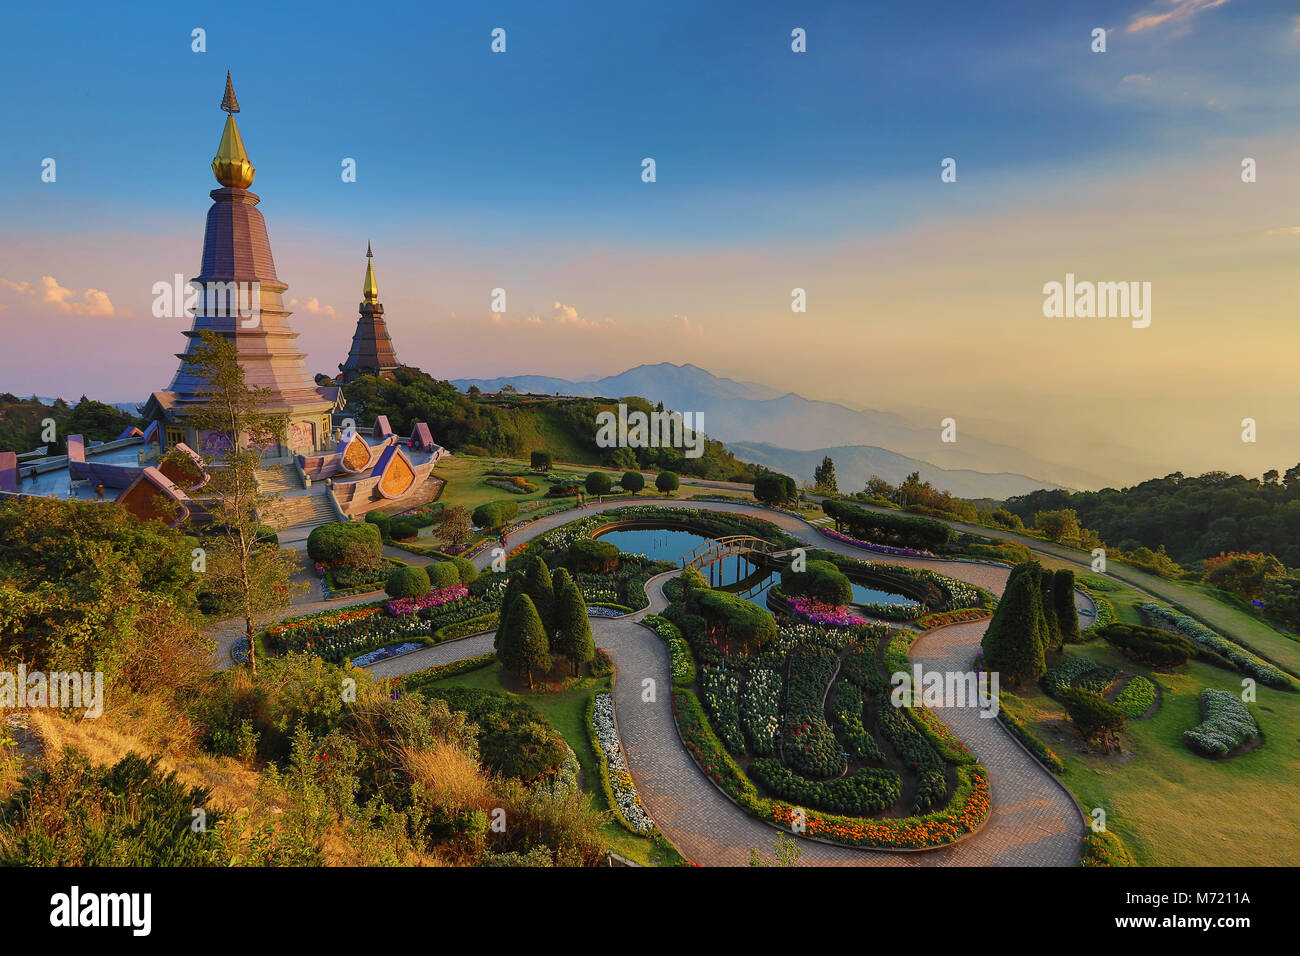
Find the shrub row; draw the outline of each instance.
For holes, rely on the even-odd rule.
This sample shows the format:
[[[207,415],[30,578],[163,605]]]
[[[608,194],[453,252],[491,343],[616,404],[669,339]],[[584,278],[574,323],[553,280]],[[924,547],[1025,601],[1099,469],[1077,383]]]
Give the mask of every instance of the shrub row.
[[[1172,625],[1178,632],[1190,639],[1199,647],[1227,660],[1241,672],[1270,687],[1292,690],[1296,688],[1290,676],[1237,644],[1222,637],[1191,618],[1158,604],[1146,603],[1140,606],[1144,614]]]
[[[838,666],[838,657],[832,649],[818,645],[801,645],[788,654],[789,672],[787,683],[786,715],[783,725],[783,754],[786,763],[799,774],[814,779],[822,779],[837,776],[846,769],[846,760],[839,743],[824,718],[823,701],[826,690]]]
[[[1176,667],[1185,664],[1196,652],[1196,645],[1188,638],[1182,635],[1155,628],[1116,622],[1099,629],[1097,633],[1126,656],[1152,667]]]
[[[928,813],[940,806],[947,794],[947,784],[943,761],[934,747],[914,722],[903,713],[903,709],[891,706],[881,706],[878,710],[877,725],[903,761],[909,765],[918,775],[917,790],[912,809],[914,813]]]
[[[864,725],[863,720],[864,701],[861,691],[857,686],[846,680],[841,680],[832,694],[830,708],[833,722],[848,750],[859,759],[883,763],[886,758],[873,737]]]
[[[792,772],[775,759],[758,758],[750,766],[750,775],[774,796],[804,806],[858,816],[863,816],[890,808],[902,798],[902,785],[900,776],[892,770],[876,768],[863,768],[850,776],[824,781],[811,781]]]

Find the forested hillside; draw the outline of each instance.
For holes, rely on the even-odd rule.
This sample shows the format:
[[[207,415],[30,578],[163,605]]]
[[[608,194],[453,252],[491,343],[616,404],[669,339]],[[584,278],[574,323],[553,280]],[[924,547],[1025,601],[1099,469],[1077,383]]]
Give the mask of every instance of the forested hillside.
[[[657,408],[643,398],[544,398],[506,393],[497,395],[463,394],[447,381],[438,381],[417,368],[401,367],[393,380],[364,377],[344,387],[348,410],[362,427],[370,426],[378,414],[387,415],[395,431],[407,434],[416,420],[428,422],[437,441],[453,451],[471,455],[526,457],[533,450],[551,451],[557,460],[624,468],[667,469],[690,476],[724,480],[752,481],[760,467],[739,461],[717,441],[707,440],[702,456],[688,459],[676,448],[599,448],[596,443],[598,412],[615,410],[619,402],[648,413]]]
[[[1193,478],[1176,473],[1123,489],[1104,489],[1096,492],[1038,491],[1006,500],[1005,507],[1032,527],[1036,513],[1073,509],[1081,526],[1094,530],[1108,543],[1128,552],[1142,545],[1154,550],[1163,546],[1176,563],[1187,565],[1228,552],[1260,552],[1274,555],[1290,568],[1300,566],[1300,463],[1283,474],[1270,470],[1260,480],[1213,471]]]

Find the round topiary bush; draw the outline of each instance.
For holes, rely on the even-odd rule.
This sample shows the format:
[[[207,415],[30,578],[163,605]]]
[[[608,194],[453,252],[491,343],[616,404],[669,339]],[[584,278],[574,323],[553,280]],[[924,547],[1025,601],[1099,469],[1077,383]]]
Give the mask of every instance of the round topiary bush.
[[[622,488],[630,493],[636,493],[642,490],[645,485],[645,478],[641,472],[629,470],[622,475],[619,482]]]
[[[458,557],[452,561],[458,572],[460,583],[467,586],[471,583],[476,580],[479,575],[479,571],[469,559]]]
[[[314,560],[325,564],[355,566],[377,563],[381,555],[382,539],[378,526],[361,522],[341,522],[322,524],[312,530],[307,541],[308,554]]]
[[[666,496],[676,491],[679,487],[679,477],[675,472],[669,471],[663,471],[656,477],[656,489]]]
[[[390,531],[392,522],[389,516],[380,511],[370,511],[365,516],[365,522],[378,526],[382,537],[387,538],[391,537]]]
[[[397,598],[419,597],[430,590],[431,582],[429,576],[422,567],[414,566],[402,566],[394,568],[389,574],[384,587],[390,597]]]
[[[423,569],[427,572],[427,578],[432,588],[437,589],[445,588],[461,583],[459,570],[453,561],[445,561],[432,564]]]
[[[808,597],[833,606],[840,606],[848,603],[852,597],[852,587],[848,579],[831,561],[813,560],[807,562],[804,570],[800,572],[790,571],[783,571],[781,581],[782,591],[789,597]]]
[[[394,540],[404,541],[413,539],[417,537],[419,532],[419,526],[413,520],[407,519],[399,519],[390,523],[389,530],[389,537]]]
[[[569,550],[569,563],[577,572],[608,573],[618,567],[620,553],[618,547],[611,543],[582,537],[571,544]]]
[[[598,471],[593,471],[587,475],[585,482],[585,486],[588,493],[594,495],[602,495],[607,494],[611,491],[613,482],[609,475],[604,472]]]

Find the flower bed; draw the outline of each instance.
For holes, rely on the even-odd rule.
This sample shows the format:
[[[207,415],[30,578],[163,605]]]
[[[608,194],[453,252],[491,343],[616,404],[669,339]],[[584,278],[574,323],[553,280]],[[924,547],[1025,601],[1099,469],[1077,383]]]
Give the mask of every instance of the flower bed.
[[[918,774],[918,783],[912,809],[914,813],[929,813],[942,803],[947,793],[947,784],[943,760],[937,750],[919,727],[904,712],[903,708],[883,706],[878,709],[877,726],[899,755]]]
[[[281,652],[307,652],[333,663],[393,643],[429,637],[431,632],[428,622],[414,618],[394,619],[381,614],[381,607],[377,604],[327,611],[281,622],[268,629],[265,640],[271,649]]]
[[[1086,833],[1082,842],[1081,853],[1078,865],[1082,867],[1132,867],[1136,865],[1126,847],[1117,835],[1109,831],[1091,832]]]
[[[780,672],[771,669],[759,668],[750,673],[740,699],[740,718],[752,752],[757,756],[770,756],[774,751],[774,740],[780,721],[780,698],[783,682]]]
[[[1239,698],[1228,692],[1212,689],[1204,689],[1200,695],[1202,722],[1196,727],[1183,733],[1184,740],[1193,750],[1204,756],[1221,757],[1258,736],[1260,732],[1254,717]]]
[[[798,774],[815,780],[838,776],[845,771],[846,761],[842,748],[824,717],[823,699],[830,681],[839,666],[837,656],[831,649],[816,645],[804,645],[789,654],[789,675],[787,685],[786,712],[782,730],[783,757],[787,765]]]
[[[992,612],[985,608],[964,608],[955,610],[925,614],[913,621],[917,627],[923,630],[928,630],[951,624],[973,621],[989,618]]]
[[[847,680],[840,680],[831,696],[830,707],[833,722],[851,753],[860,759],[884,763],[885,756],[862,722],[864,704],[862,692],[855,684]],[[824,809],[836,809],[831,806]]]
[[[1294,690],[1296,685],[1290,676],[1237,644],[1204,627],[1198,622],[1169,608],[1153,603],[1144,603],[1139,607],[1144,614],[1170,625],[1178,632],[1213,654],[1227,660],[1242,673],[1252,677],[1268,686],[1281,689]]]
[[[1124,712],[1126,717],[1131,719],[1141,718],[1156,703],[1157,697],[1155,685],[1146,677],[1139,675],[1134,675],[1112,702]]]
[[[366,653],[352,659],[351,664],[355,667],[366,667],[371,664],[426,646],[422,643],[408,642],[386,646]]]
[[[918,817],[865,821],[842,817],[803,813],[803,832],[810,836],[850,845],[886,849],[926,849],[948,845],[976,830],[987,820],[990,810],[990,801],[987,772],[978,765],[957,767],[958,785],[947,809],[941,812]],[[771,801],[768,819],[789,831],[796,818],[796,808]]]
[[[468,588],[463,585],[453,585],[448,587],[432,590],[418,597],[394,599],[387,602],[386,609],[391,616],[398,617],[434,609],[460,600],[468,596]]]
[[[712,719],[712,726],[729,751],[735,755],[742,756],[745,752],[745,739],[741,729],[739,705],[739,678],[734,672],[722,670],[716,667],[704,666],[700,671],[701,696]]]
[[[810,623],[841,628],[864,625],[868,623],[866,619],[849,611],[846,607],[831,606],[812,598],[800,598],[787,599],[788,605],[795,614]]]
[[[596,693],[592,699],[590,721],[595,738],[597,754],[608,801],[621,823],[633,832],[643,834],[654,829],[654,823],[637,795],[633,781],[627,767],[614,721],[612,698],[609,693]]]
[[[1062,692],[1075,685],[1076,681],[1084,675],[1098,668],[1098,664],[1090,659],[1077,657],[1066,657],[1046,672],[1041,680],[1042,687],[1049,696],[1059,700]]]
[[[803,806],[860,816],[888,809],[902,798],[902,785],[900,776],[892,770],[865,767],[850,776],[824,781],[811,781],[792,772],[778,761],[770,758],[758,758],[750,767],[751,774],[770,793],[780,799],[793,801]]]
[[[924,605],[916,602],[906,602],[897,604],[877,603],[869,603],[856,605],[863,613],[869,616],[886,620],[903,622],[917,620],[925,613],[926,609]]]

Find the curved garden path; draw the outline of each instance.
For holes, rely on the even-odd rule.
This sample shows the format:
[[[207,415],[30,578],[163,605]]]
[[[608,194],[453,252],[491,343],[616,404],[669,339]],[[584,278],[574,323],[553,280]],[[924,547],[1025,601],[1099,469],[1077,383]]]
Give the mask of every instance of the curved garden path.
[[[609,653],[616,666],[614,703],[621,739],[639,795],[659,827],[690,861],[709,865],[746,865],[752,848],[769,855],[777,830],[753,819],[726,798],[699,769],[681,743],[672,716],[670,660],[666,645],[637,621],[667,605],[661,586],[673,571],[652,580],[647,588],[648,608],[617,619],[592,618],[595,643]],[[901,854],[839,847],[802,839],[801,863],[820,865],[1070,866],[1076,862],[1085,823],[1065,789],[1012,739],[996,719],[981,718],[973,709],[945,708],[935,711],[989,770],[992,807],[989,821],[977,835],[950,849]],[[987,621],[950,625],[919,638],[909,656],[927,669],[970,671]],[[825,536],[794,516],[740,503],[663,500],[662,506],[736,512],[766,519],[806,544],[857,558],[884,559]],[[394,676],[488,652],[492,646],[492,634],[484,634],[380,662],[370,668],[377,677]],[[930,569],[1002,593],[1008,572],[1006,567],[940,559],[887,557],[887,562]],[[583,516],[570,511],[536,521],[509,536],[512,548]],[[642,701],[643,680],[655,681],[655,700]],[[587,508],[599,512],[626,505],[616,501]],[[486,568],[492,557],[485,552],[474,563]]]

